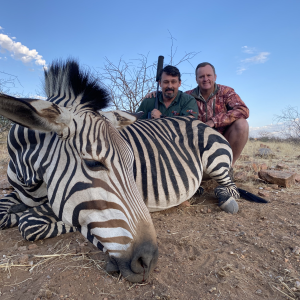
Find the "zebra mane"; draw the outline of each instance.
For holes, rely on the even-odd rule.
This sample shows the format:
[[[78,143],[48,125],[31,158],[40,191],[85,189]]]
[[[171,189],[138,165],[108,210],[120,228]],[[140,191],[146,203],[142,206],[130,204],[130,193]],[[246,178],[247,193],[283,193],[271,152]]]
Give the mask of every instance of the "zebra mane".
[[[72,59],[69,59],[64,62],[60,60],[54,61],[44,72],[45,77],[44,88],[46,94],[49,101],[54,102],[57,104],[63,104],[63,106],[67,106],[71,104],[81,93],[82,96],[76,104],[83,104],[95,111],[101,110],[109,105],[110,100],[110,96],[108,92],[105,88],[101,87],[97,79],[93,78],[90,72],[79,68],[78,62]],[[69,98],[71,101],[65,100]]]

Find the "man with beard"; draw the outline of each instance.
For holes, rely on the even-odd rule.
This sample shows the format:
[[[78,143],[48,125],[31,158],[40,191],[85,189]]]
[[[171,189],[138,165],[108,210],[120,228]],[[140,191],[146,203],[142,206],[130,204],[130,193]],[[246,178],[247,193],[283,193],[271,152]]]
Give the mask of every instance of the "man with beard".
[[[161,70],[159,78],[159,84],[162,91],[158,95],[158,109],[155,108],[155,96],[150,98],[144,99],[141,104],[137,111],[137,112],[142,111],[144,113],[141,119],[148,119],[148,112],[151,112],[151,118],[155,119],[164,117],[183,116],[192,116],[196,118],[198,117],[198,109],[196,101],[194,97],[183,92],[178,90],[181,85],[181,76],[179,70],[173,66],[169,65]]]

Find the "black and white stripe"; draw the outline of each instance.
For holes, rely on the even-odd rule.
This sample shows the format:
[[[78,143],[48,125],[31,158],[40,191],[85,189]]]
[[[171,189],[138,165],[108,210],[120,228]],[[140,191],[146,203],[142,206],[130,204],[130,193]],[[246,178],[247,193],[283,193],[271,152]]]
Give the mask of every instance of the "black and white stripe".
[[[123,129],[122,134],[132,147],[135,156],[134,169],[134,175],[139,190],[149,210],[152,211],[162,210],[179,204],[193,196],[200,186],[204,173],[217,181],[221,185],[216,190],[216,196],[223,202],[224,196],[228,198],[232,196],[238,198],[239,194],[235,185],[228,173],[231,166],[232,158],[232,151],[228,142],[222,135],[200,121],[186,117],[176,117],[151,120],[139,121]]]

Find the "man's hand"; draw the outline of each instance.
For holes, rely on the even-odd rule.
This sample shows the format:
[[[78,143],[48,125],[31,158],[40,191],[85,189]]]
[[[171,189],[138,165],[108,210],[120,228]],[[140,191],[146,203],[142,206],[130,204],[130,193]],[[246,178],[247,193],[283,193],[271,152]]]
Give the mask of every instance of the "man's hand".
[[[144,98],[144,99],[149,98],[156,97],[156,92],[155,91],[147,93],[145,97]]]
[[[151,113],[151,118],[154,119],[161,118],[159,117],[163,114],[157,109],[153,109]]]
[[[211,120],[210,120],[205,123],[205,124],[213,128],[214,126],[214,122]]]

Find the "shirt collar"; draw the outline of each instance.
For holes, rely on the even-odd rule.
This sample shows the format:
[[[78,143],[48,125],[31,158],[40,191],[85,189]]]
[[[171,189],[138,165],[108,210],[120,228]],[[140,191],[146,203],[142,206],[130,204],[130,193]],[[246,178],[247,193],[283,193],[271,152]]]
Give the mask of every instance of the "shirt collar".
[[[212,97],[216,95],[219,89],[218,85],[215,83],[214,84],[214,90],[210,95],[208,98],[208,100]],[[199,86],[198,85],[198,89],[199,93],[198,94],[199,98],[203,99],[204,100],[203,96],[201,94]]]

